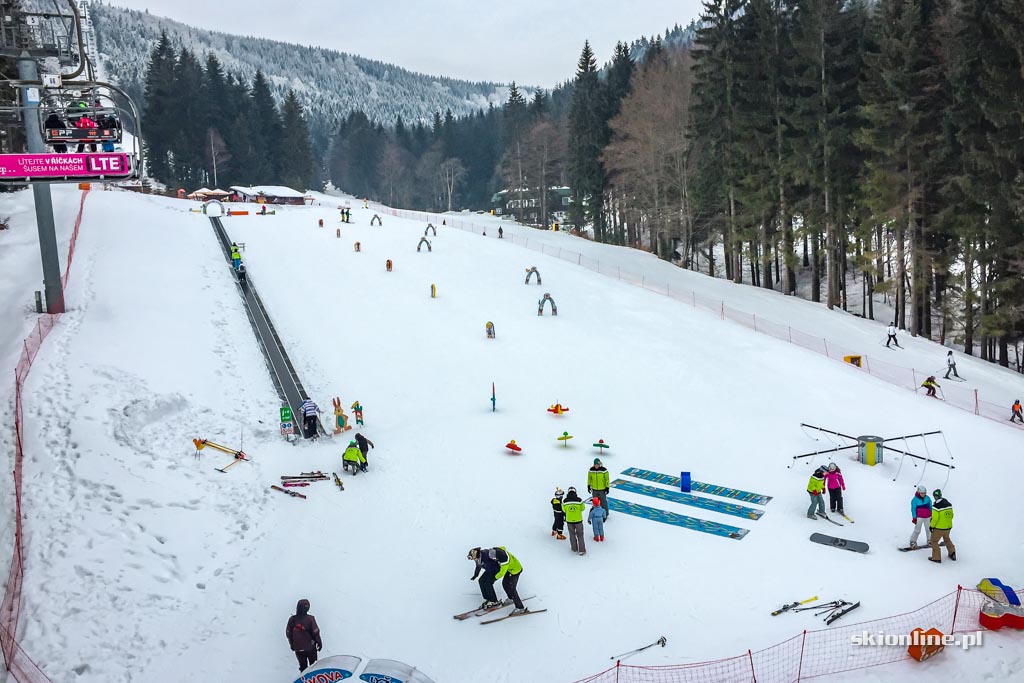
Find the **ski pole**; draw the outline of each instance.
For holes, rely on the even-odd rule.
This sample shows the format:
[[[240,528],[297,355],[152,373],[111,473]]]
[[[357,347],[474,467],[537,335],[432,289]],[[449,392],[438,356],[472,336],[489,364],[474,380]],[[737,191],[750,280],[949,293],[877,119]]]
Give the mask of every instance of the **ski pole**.
[[[609,659],[615,660],[624,658],[635,654],[660,644],[664,648],[668,640],[663,636],[651,644],[621,654],[616,656],[613,656]]]

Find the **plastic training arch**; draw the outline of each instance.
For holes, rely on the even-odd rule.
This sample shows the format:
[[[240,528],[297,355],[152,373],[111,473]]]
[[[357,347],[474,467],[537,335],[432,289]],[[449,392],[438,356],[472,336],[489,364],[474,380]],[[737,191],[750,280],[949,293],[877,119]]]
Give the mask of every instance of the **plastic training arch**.
[[[529,284],[532,275],[536,275],[537,283],[539,285],[543,284],[542,283],[541,277],[536,267],[535,266],[526,270],[526,275],[525,284]]]
[[[425,236],[422,237],[417,247],[417,252],[421,252],[421,248],[425,243],[428,248],[428,252],[432,252],[432,247],[430,241],[427,240]]]

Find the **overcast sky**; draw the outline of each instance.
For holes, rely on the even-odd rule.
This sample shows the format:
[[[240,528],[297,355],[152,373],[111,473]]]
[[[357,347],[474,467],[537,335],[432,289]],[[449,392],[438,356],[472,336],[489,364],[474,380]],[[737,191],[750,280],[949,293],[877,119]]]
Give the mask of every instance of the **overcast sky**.
[[[584,39],[590,39],[600,65],[609,58],[617,40],[630,41],[643,35],[652,36],[677,23],[684,26],[699,15],[701,0],[518,0],[491,2],[476,0],[359,0],[153,0],[114,0],[114,4],[141,9],[203,28],[330,48],[395,64],[418,72],[475,80],[521,83],[549,87],[572,76]]]

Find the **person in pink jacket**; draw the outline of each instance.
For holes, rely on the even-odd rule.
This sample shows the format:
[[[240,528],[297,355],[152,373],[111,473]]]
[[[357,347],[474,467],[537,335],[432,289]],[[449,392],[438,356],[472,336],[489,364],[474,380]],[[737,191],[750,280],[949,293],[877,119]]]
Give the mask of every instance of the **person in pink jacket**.
[[[842,516],[844,513],[843,498],[842,493],[845,489],[845,483],[841,471],[835,463],[830,463],[824,476],[825,484],[829,494],[830,508],[831,512],[836,512]]]

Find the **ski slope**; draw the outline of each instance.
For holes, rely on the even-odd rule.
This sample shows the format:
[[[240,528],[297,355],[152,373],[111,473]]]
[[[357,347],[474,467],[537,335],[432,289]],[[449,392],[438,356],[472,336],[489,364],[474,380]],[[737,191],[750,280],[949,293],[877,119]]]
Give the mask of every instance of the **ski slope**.
[[[890,385],[822,357],[618,280],[495,239],[439,225],[432,252],[415,251],[425,223],[384,216],[383,227],[368,226],[373,212],[350,200],[354,225],[338,223],[335,197],[316,207],[278,207],[276,215],[225,218],[306,389],[328,414],[333,396],[364,404],[371,472],[345,481],[344,493],[328,483],[312,484],[301,501],[268,489],[281,475],[313,470],[339,471],[345,439],[287,445],[277,433],[277,397],[209,221],[188,202],[116,192],[89,193],[64,316],[37,358],[26,393],[26,571],[21,643],[55,681],[293,680],[298,671],[282,632],[298,598],[308,597],[323,632],[324,652],[404,660],[441,682],[574,680],[607,668],[610,656],[667,636],[668,647],[647,650],[629,663],[658,665],[716,659],[767,646],[821,624],[811,614],[768,616],[779,605],[814,595],[862,602],[846,623],[902,613],[990,575],[1020,588],[1024,525],[1007,484],[1022,480],[1021,433]],[[626,468],[640,468],[773,496],[756,521],[613,489],[610,497],[749,531],[740,541],[613,512],[604,541],[580,557],[549,535],[553,488],[584,487],[599,437],[612,447],[602,458],[614,480]],[[801,421],[847,433],[892,436],[942,429],[958,469],[905,465],[895,483],[896,459],[873,469],[839,458],[847,482],[846,511],[857,523],[841,528],[805,518],[810,461],[788,468],[794,455],[828,447],[800,431]],[[782,296],[681,271],[648,255],[503,223],[503,230],[554,241],[653,277],[680,278],[744,310],[866,347],[885,337],[881,326]],[[519,591],[547,613],[486,626],[450,618],[480,602],[468,548],[505,544],[525,565]],[[941,485],[955,506],[958,561],[932,565],[924,552],[898,553],[910,534],[908,503],[919,480],[931,489]],[[1005,678],[1021,664],[1018,633],[997,633],[980,649],[944,653],[944,676]],[[960,372],[988,391],[1019,391],[1020,378],[983,363],[961,360]],[[932,679],[935,670],[898,664],[836,677],[852,680]],[[230,457],[207,450],[194,458],[195,436],[244,449],[253,460],[219,473]],[[814,531],[870,543],[864,556],[809,543]],[[940,365],[941,347],[909,339],[906,357]],[[28,267],[2,288],[7,296],[36,288]],[[558,317],[535,314],[543,291],[557,301]],[[523,285],[524,269],[537,265],[544,285]],[[61,187],[57,204],[77,207],[78,192]],[[0,198],[0,213],[25,203],[22,194]],[[24,220],[0,242],[26,241]],[[545,411],[556,401],[571,409],[559,417]],[[524,448],[520,456],[504,451],[509,438]],[[941,442],[931,442],[931,456],[946,459]],[[26,328],[24,310],[4,315]],[[485,339],[486,321],[496,324],[497,339]],[[566,431],[575,437],[565,448],[554,439]],[[17,358],[5,334],[3,358]]]

